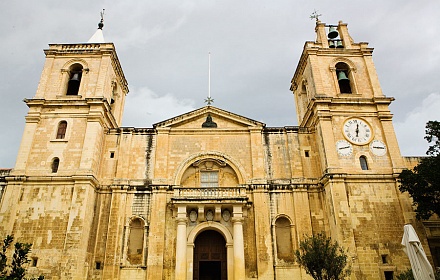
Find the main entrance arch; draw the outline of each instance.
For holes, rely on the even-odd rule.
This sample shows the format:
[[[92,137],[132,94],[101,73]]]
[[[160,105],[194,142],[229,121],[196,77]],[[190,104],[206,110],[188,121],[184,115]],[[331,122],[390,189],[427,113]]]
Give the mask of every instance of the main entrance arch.
[[[219,232],[212,230],[205,230],[196,237],[194,251],[194,269],[193,280],[227,280],[227,259],[226,242],[223,236]]]
[[[178,248],[184,244],[179,244],[184,238],[187,240],[186,249],[186,258],[182,258],[183,254],[183,247],[176,252],[176,279],[195,279],[202,280],[194,277],[199,277],[199,271],[195,272],[195,260],[198,266],[201,262],[200,257],[195,258],[194,254],[198,248],[195,243],[200,241],[196,240],[205,232],[208,232],[208,237],[212,237],[215,234],[219,234],[221,237],[213,237],[221,240],[218,243],[222,242],[222,246],[226,249],[225,258],[226,273],[223,277],[224,270],[221,274],[222,279],[244,279],[244,255],[242,233],[240,230],[236,230],[235,238],[233,240],[231,232],[226,227],[219,223],[215,222],[202,222],[191,230],[186,239],[184,235],[180,239],[178,235],[176,247]],[[212,265],[213,267],[218,266],[218,263],[204,263],[201,265]],[[238,267],[237,275],[233,275],[236,267]],[[236,227],[242,225],[238,223],[235,223]],[[183,235],[185,233],[184,229],[182,231]],[[185,271],[183,276],[181,272]],[[185,262],[184,266],[181,262]],[[210,233],[215,232],[214,234]]]

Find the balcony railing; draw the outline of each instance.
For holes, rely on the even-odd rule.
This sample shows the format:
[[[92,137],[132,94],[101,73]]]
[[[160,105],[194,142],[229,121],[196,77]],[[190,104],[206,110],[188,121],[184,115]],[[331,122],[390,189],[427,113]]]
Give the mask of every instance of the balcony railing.
[[[197,188],[177,187],[173,187],[174,191],[173,198],[175,200],[210,200],[214,199],[221,200],[231,199],[238,200],[236,199],[243,200],[247,198],[246,191],[246,187],[213,187]]]

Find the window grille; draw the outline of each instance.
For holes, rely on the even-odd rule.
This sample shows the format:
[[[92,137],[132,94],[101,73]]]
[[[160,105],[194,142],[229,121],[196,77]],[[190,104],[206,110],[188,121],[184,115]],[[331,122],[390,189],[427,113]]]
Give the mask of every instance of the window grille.
[[[201,187],[218,187],[218,172],[216,171],[202,171],[201,174]]]

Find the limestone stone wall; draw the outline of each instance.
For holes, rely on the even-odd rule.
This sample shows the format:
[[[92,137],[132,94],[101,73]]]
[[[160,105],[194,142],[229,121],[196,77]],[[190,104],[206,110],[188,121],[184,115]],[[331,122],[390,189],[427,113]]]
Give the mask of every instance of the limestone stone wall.
[[[17,240],[34,244],[30,257],[38,259],[38,266],[31,269],[51,279],[187,279],[194,267],[194,249],[198,234],[212,230],[222,234],[226,241],[227,275],[239,279],[310,279],[294,260],[293,253],[304,237],[324,232],[346,249],[354,279],[381,279],[385,271],[403,271],[410,265],[400,246],[404,223],[414,224],[430,258],[423,224],[415,220],[410,198],[398,190],[397,176],[403,168],[412,168],[420,158],[403,158],[400,153],[388,106],[393,99],[383,96],[371,56],[373,50],[365,43],[354,43],[348,33],[346,24],[337,24],[344,49],[330,49],[324,23],[317,21],[317,42],[307,42],[292,81],[300,127],[267,127],[262,123],[209,105],[155,124],[152,128],[120,128],[128,86],[112,43],[50,45],[35,98],[24,101],[30,107],[15,168],[11,172],[0,170],[0,235],[14,234]],[[345,155],[338,153],[336,143],[344,138],[342,125],[350,117],[358,117],[369,123],[374,131],[374,139],[382,141],[387,147],[384,155],[376,155],[367,143],[352,143],[352,153]],[[81,84],[77,95],[66,95],[72,65],[81,65]],[[336,69],[337,63],[345,63],[352,93],[340,92]],[[438,222],[429,220],[429,238],[437,243]],[[215,178],[212,188],[202,188],[202,172]],[[62,120],[67,123],[66,135],[57,140],[57,127]],[[366,157],[368,168],[360,168],[360,157]],[[53,158],[59,158],[59,167],[54,171]],[[207,128],[203,125],[209,119],[213,127]]]

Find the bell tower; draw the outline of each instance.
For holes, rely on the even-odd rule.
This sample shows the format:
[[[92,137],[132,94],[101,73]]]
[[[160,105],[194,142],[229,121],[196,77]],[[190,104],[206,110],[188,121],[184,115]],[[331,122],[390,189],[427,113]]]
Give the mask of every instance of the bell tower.
[[[392,115],[388,107],[394,99],[383,94],[372,58],[373,49],[364,42],[356,43],[349,34],[347,24],[340,21],[337,25],[328,25],[317,20],[315,29],[316,39],[312,42],[306,42],[291,84],[295,98],[299,128],[315,143],[310,152],[319,164],[315,175],[322,189],[322,198],[325,205],[328,230],[332,237],[346,248],[353,261],[352,266],[354,275],[363,271],[374,271],[370,279],[380,279],[384,269],[393,270],[391,266],[386,268],[367,256],[393,256],[397,259],[405,256],[398,249],[402,226],[411,217],[409,204],[403,201],[395,179],[404,166],[392,122]],[[381,225],[380,221],[396,221],[391,225]],[[372,244],[363,247],[357,244]]]
[[[89,267],[93,265],[93,237],[96,230],[93,220],[102,178],[100,174],[106,135],[109,129],[117,128],[121,126],[125,97],[128,92],[128,85],[123,72],[113,43],[106,43],[102,34],[102,20],[99,28],[87,43],[69,44],[50,44],[48,49],[44,50],[46,58],[40,81],[35,96],[24,101],[29,108],[24,131],[15,167],[7,179],[8,185],[0,215],[2,221],[0,232],[12,234],[20,241],[32,243],[32,258],[38,259],[39,266],[43,269],[57,264],[60,269],[53,273],[60,279],[85,279]]]
[[[80,173],[97,176],[103,135],[107,129],[119,127],[122,123],[122,119],[125,97],[128,92],[128,86],[116,53],[113,43],[105,43],[102,34],[102,22],[99,28],[88,43],[76,44],[50,44],[49,48],[45,50],[46,59],[37,91],[34,98],[24,100],[29,108],[24,135],[17,160],[15,171],[31,175],[35,172],[39,174],[46,172],[47,175]],[[55,159],[55,167],[52,166]]]
[[[382,92],[372,58],[373,49],[366,42],[355,43],[349,33],[346,23],[340,22],[336,25],[327,25],[317,20],[315,29],[317,39],[313,42],[306,42],[291,85],[291,89],[294,93],[299,126],[313,130],[320,139],[317,149],[321,155],[322,172],[336,171],[341,168],[350,167],[354,162],[348,163],[347,159],[365,154],[367,161],[374,165],[378,159],[387,159],[387,166],[390,170],[399,169],[403,166],[397,141],[392,124],[392,115],[388,107],[394,98],[385,96]],[[350,169],[356,171],[361,165],[356,163],[356,168]]]

